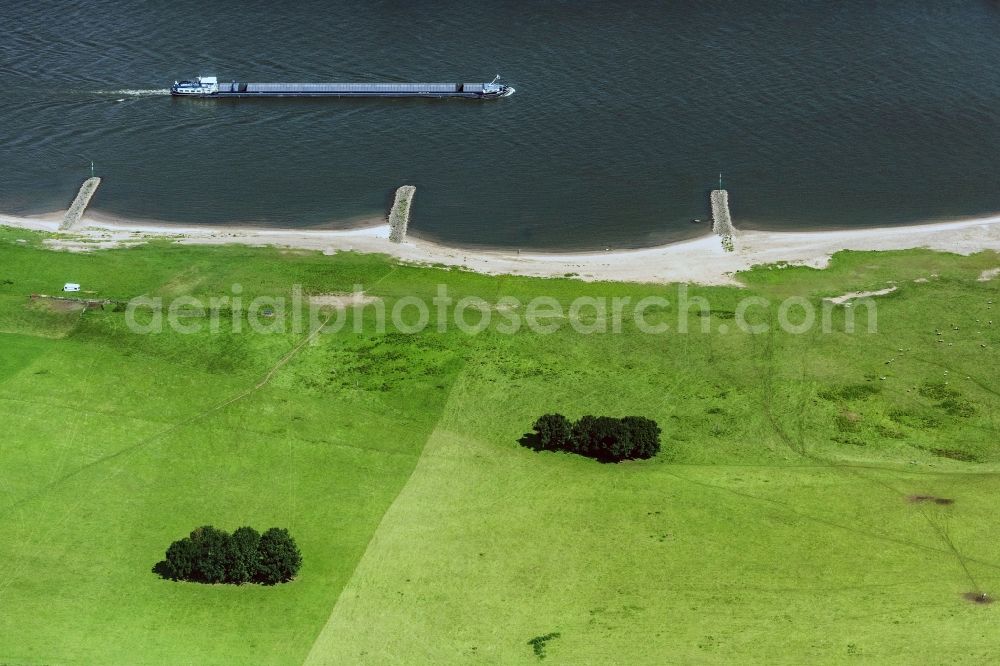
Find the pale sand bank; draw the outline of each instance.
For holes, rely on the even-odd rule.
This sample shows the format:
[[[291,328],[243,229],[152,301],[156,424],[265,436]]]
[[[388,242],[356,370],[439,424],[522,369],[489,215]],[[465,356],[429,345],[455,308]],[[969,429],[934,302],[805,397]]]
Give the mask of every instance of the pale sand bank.
[[[922,247],[965,254],[986,250],[1000,251],[1000,216],[912,226],[805,232],[736,231],[734,252],[726,252],[715,235],[648,249],[574,253],[518,252],[514,250],[469,250],[448,247],[410,236],[404,243],[391,243],[388,223],[345,230],[279,229],[187,226],[93,218],[89,213],[71,234],[47,242],[55,248],[81,251],[131,244],[158,237],[186,244],[240,244],[316,250],[331,254],[340,251],[388,254],[405,262],[463,267],[480,273],[556,277],[570,274],[577,279],[659,283],[686,282],[705,284],[736,284],[732,274],[755,265],[783,262],[820,268],[826,265],[831,255],[840,250],[889,250]],[[52,232],[57,231],[61,214],[30,217],[0,215],[0,225]]]
[[[999,276],[1000,276],[1000,268],[994,268],[992,269],[984,270],[978,279],[978,281],[983,282],[987,282]]]
[[[844,304],[856,299],[867,298],[886,295],[894,292],[898,289],[895,285],[884,289],[871,291],[862,291],[850,292],[839,296],[826,298],[825,300],[835,304]]]

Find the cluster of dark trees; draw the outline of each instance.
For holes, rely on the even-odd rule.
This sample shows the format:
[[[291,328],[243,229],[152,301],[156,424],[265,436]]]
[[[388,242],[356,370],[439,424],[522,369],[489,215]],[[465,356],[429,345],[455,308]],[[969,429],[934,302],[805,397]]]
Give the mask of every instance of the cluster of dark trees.
[[[286,529],[270,528],[262,534],[250,527],[241,527],[231,533],[210,526],[196,528],[189,536],[172,543],[166,552],[165,560],[157,564],[154,570],[165,578],[205,583],[223,583],[234,584],[255,583],[270,585],[289,581],[297,574],[302,562],[301,554],[294,540]]]
[[[659,452],[661,430],[655,421],[644,417],[628,416],[624,418],[584,416],[574,423],[564,416],[558,413],[542,415],[534,425],[534,436],[525,440],[526,444],[538,450],[566,451],[594,458],[606,462],[617,462],[628,459],[644,459],[653,457]]]

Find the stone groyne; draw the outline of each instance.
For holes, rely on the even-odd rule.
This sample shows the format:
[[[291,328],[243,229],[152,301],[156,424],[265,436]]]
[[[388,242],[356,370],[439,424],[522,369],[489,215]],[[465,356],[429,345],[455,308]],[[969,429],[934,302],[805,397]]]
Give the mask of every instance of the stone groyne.
[[[734,247],[733,238],[735,232],[730,215],[728,195],[728,190],[718,189],[711,192],[711,201],[713,225],[713,232],[720,237],[723,247],[728,251],[733,251]]]
[[[409,185],[405,185],[398,188],[396,192],[394,202],[388,218],[390,229],[389,240],[396,243],[401,243],[405,241],[413,198],[416,190],[415,186]]]
[[[71,230],[80,220],[101,182],[101,177],[92,177],[84,181],[76,197],[70,207],[67,211],[59,228],[61,230]]]

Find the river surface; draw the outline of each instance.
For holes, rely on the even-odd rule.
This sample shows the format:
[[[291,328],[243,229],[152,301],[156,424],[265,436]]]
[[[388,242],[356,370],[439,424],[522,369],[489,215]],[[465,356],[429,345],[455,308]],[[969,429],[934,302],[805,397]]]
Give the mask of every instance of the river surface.
[[[104,214],[186,223],[339,228],[384,215],[397,185],[417,185],[411,232],[453,245],[565,249],[641,247],[705,234],[709,192],[723,173],[737,226],[778,229],[849,228],[994,213],[1000,209],[1000,4],[983,0],[631,2],[296,2],[212,1],[135,2],[92,0],[85,3],[34,0],[0,5],[0,81],[1,212],[28,214],[64,209],[92,166],[105,180],[92,206]],[[243,81],[483,81],[499,72],[518,92],[502,100],[174,100],[166,94],[170,82],[202,74]]]

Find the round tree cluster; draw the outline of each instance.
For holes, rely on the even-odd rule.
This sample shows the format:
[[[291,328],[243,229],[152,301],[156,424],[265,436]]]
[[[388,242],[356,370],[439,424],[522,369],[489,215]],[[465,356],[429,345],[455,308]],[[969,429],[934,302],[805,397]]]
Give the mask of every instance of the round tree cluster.
[[[534,425],[535,436],[529,440],[529,444],[538,450],[568,451],[607,462],[617,462],[629,459],[644,459],[653,457],[659,452],[661,430],[655,421],[644,417],[628,416],[621,418],[585,415],[574,423],[564,416],[558,413],[542,415]]]
[[[269,585],[290,581],[297,573],[302,563],[302,556],[294,540],[286,529],[272,528],[261,534],[251,527],[241,527],[231,534],[211,526],[203,526],[192,531],[189,536],[174,542],[167,549],[165,559],[158,564],[155,570],[165,578],[213,584],[218,583],[235,584],[254,583]]]

